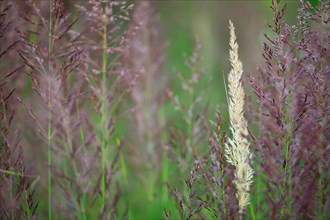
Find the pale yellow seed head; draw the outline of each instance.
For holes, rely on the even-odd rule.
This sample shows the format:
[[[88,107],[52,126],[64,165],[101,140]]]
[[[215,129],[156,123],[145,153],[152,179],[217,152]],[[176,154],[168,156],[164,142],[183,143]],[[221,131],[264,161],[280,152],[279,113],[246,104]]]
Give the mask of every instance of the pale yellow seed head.
[[[249,201],[249,191],[252,183],[253,171],[250,165],[251,154],[249,148],[249,143],[246,137],[248,136],[247,122],[244,116],[244,99],[245,95],[241,80],[243,72],[243,66],[238,56],[238,47],[237,40],[233,23],[229,20],[230,34],[230,53],[229,55],[232,68],[228,76],[229,107],[229,111],[232,137],[228,141],[226,145],[225,152],[226,160],[235,167],[235,182],[237,190],[237,196],[239,203],[239,212],[242,216]]]

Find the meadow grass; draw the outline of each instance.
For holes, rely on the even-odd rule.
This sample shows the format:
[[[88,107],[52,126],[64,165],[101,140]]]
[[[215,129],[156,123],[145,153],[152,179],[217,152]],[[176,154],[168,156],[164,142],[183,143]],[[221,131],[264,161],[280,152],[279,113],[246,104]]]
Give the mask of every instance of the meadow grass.
[[[179,70],[164,68],[167,64],[166,52],[167,40],[163,38],[162,20],[156,14],[157,3],[150,1],[95,1],[0,1],[0,62],[1,60],[0,93],[0,219],[11,219],[192,219],[329,219],[330,188],[329,183],[330,104],[329,69],[329,1],[323,1],[313,5],[306,1],[301,1],[296,23],[292,25],[285,20],[286,4],[278,0],[270,2],[274,20],[269,24],[262,50],[263,64],[256,73],[247,74],[238,51],[238,43],[244,48],[243,32],[229,21],[229,56],[218,58],[231,64],[228,74],[215,74],[219,79],[223,76],[222,94],[215,94],[210,85],[220,81],[211,77],[212,68],[203,68],[205,56],[202,41],[197,36],[191,52],[181,57]],[[228,97],[211,104],[215,97]],[[215,112],[215,117],[210,116],[210,112]],[[254,94],[248,93],[251,87]]]

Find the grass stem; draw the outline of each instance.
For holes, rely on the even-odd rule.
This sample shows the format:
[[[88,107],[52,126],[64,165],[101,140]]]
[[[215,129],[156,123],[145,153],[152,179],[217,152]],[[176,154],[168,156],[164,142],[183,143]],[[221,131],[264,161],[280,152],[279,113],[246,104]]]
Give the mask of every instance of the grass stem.
[[[102,194],[101,199],[101,205],[102,209],[104,209],[105,203],[105,187],[106,183],[105,174],[105,151],[106,143],[107,127],[106,123],[107,117],[106,108],[107,94],[106,96],[107,90],[106,92],[107,82],[106,78],[107,64],[108,59],[107,50],[107,23],[105,22],[103,26],[103,48],[102,69],[102,93],[101,114],[102,133],[101,154],[101,164],[102,162],[101,169],[102,175],[101,186],[101,190]]]

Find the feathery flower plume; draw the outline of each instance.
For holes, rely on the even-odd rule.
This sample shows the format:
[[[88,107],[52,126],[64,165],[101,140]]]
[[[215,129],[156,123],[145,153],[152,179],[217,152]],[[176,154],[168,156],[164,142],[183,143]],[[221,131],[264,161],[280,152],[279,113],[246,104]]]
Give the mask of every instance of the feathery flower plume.
[[[245,94],[241,82],[243,70],[242,62],[238,59],[238,45],[236,41],[235,29],[233,23],[229,20],[230,28],[230,60],[232,68],[229,74],[228,79],[229,101],[229,109],[232,137],[233,138],[229,138],[225,148],[226,160],[235,167],[235,184],[237,188],[237,196],[239,204],[239,214],[242,218],[245,209],[249,201],[249,190],[252,183],[253,170],[250,165],[251,154],[249,148],[249,143],[247,139],[248,132],[247,127],[247,122],[243,115],[244,111],[244,98]]]

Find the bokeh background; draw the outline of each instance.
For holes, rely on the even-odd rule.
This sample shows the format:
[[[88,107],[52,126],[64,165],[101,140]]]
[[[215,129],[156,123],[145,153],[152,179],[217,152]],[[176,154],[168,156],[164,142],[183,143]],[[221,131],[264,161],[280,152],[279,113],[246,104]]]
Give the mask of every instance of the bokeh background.
[[[187,0],[171,1],[152,1],[159,15],[159,28],[161,33],[161,37],[167,42],[165,69],[164,74],[168,75],[170,79],[175,78],[173,70],[175,68],[182,71],[186,71],[182,56],[184,54],[190,54],[194,46],[194,38],[198,37],[202,46],[202,58],[201,63],[207,70],[209,77],[213,78],[208,96],[212,104],[217,103],[221,105],[225,99],[225,95],[222,73],[227,74],[230,69],[230,63],[228,59],[229,51],[229,19],[233,21],[235,25],[240,49],[240,57],[243,63],[245,76],[256,73],[258,67],[263,67],[263,61],[261,52],[263,44],[265,41],[264,33],[271,34],[266,24],[272,22],[273,13],[269,6],[271,2],[266,0],[226,1],[221,0],[213,1],[191,1]],[[287,5],[287,9],[284,18],[289,24],[294,24],[297,20],[296,16],[299,2],[294,0],[284,1]],[[170,82],[175,85],[180,83],[174,79]],[[247,84],[246,89],[251,90]],[[314,3],[318,1],[310,1]]]

